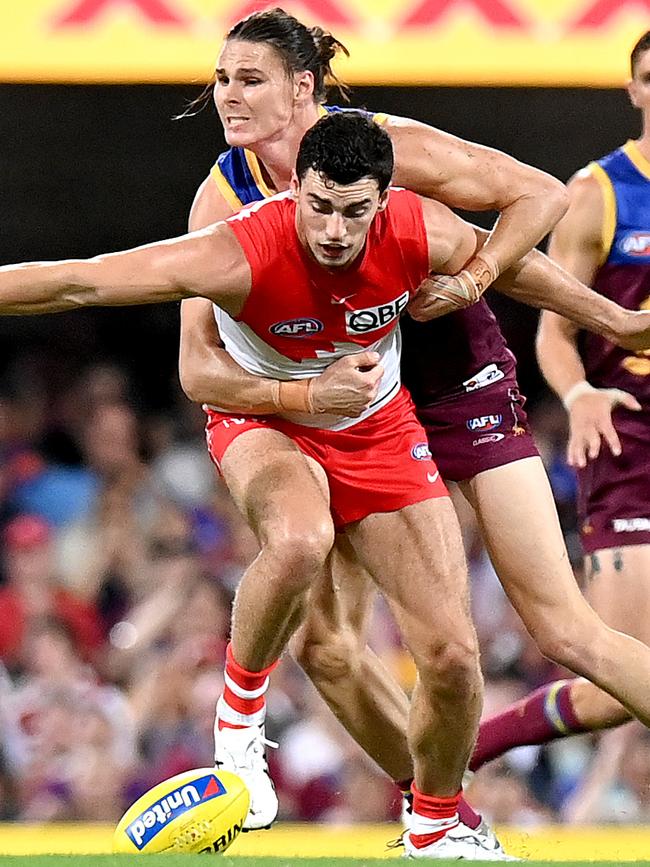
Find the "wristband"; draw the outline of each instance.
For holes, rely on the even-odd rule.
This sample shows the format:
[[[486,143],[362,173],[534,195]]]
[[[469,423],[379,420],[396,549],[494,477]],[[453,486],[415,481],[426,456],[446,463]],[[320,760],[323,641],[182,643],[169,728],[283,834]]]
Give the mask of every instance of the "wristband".
[[[585,380],[581,380],[574,384],[565,394],[562,398],[562,402],[566,410],[569,411],[577,398],[583,395],[597,391],[592,385]]]
[[[314,407],[312,394],[313,386],[313,378],[303,380],[289,381],[274,380],[272,384],[271,400],[275,408],[283,412],[302,412],[312,414],[316,412]]]

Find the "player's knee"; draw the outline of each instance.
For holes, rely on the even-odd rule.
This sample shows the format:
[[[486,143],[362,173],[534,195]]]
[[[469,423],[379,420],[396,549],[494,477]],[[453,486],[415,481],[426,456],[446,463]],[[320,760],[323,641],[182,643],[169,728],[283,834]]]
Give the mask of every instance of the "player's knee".
[[[581,628],[581,623],[574,621],[561,621],[548,624],[534,636],[540,652],[548,659],[573,671],[580,671],[589,663],[589,659],[598,652],[598,634],[591,628]]]
[[[473,690],[481,680],[478,646],[474,634],[469,632],[466,636],[455,636],[445,641],[432,641],[423,649],[419,651],[416,658],[419,676],[424,685],[440,693],[454,693],[458,694]]]
[[[305,624],[293,641],[292,648],[294,656],[312,682],[316,684],[332,684],[348,678],[353,674],[359,659],[358,647],[352,637],[345,631],[312,632],[309,628],[309,624]]]
[[[279,573],[298,582],[309,584],[317,576],[324,566],[334,541],[334,527],[326,522],[306,526],[286,525],[269,533],[267,540],[263,543],[262,548],[265,555],[275,566]]]

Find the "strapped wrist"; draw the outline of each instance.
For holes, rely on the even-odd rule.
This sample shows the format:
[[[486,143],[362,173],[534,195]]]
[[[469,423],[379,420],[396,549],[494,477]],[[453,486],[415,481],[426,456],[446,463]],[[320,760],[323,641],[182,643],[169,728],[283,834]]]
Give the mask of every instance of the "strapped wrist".
[[[562,397],[562,402],[568,413],[576,400],[576,399],[585,394],[589,394],[598,390],[585,380],[580,380],[571,387]]]
[[[313,401],[313,378],[300,380],[286,381],[275,380],[272,384],[271,398],[275,408],[282,412],[300,412],[312,414],[316,412]]]
[[[474,256],[463,270],[468,272],[474,283],[478,294],[476,300],[480,297],[487,288],[498,278],[500,271],[499,266],[495,258],[489,252],[481,251]]]

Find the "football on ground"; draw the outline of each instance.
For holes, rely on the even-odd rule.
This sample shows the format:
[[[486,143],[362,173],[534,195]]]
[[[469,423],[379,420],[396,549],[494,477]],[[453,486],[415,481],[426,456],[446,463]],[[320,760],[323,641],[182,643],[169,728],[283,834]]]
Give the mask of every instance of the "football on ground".
[[[213,768],[202,768],[184,772],[156,785],[138,799],[125,813],[116,827],[113,839],[113,851],[117,853],[189,853],[224,852],[239,835],[249,809],[250,797],[244,782],[236,775],[227,771],[217,771]]]

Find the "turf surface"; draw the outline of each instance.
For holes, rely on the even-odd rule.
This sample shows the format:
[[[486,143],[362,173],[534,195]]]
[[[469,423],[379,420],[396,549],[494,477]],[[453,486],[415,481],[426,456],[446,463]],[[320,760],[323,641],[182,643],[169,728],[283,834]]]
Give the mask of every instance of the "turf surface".
[[[200,857],[203,865],[207,856],[181,855],[149,855],[145,856],[137,855],[77,855],[64,856],[59,855],[39,856],[0,856],[0,866],[5,867],[70,867],[83,864],[83,867],[127,867],[132,864],[144,867],[187,867],[188,862]],[[285,867],[290,864],[299,867],[362,867],[367,864],[376,867],[379,859],[325,858],[313,858],[245,857],[211,856],[218,857],[218,867]],[[621,861],[536,861],[521,862],[532,867],[595,867],[620,867]],[[459,863],[456,861],[434,861],[440,867],[450,867]],[[640,867],[650,867],[650,861],[637,861],[631,862]],[[434,863],[427,860],[427,864]]]

